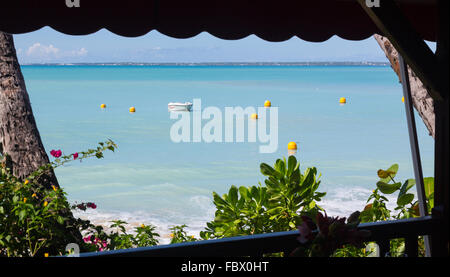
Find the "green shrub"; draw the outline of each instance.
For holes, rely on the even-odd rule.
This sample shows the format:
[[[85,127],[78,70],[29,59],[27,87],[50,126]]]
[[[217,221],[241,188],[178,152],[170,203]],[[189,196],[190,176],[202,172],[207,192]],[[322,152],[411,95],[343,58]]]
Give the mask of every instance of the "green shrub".
[[[187,226],[183,224],[183,225],[178,226],[174,226],[168,229],[171,231],[171,244],[185,242],[191,242],[199,240],[197,239],[192,235],[190,236],[186,234],[188,233],[184,230]]]
[[[264,163],[260,164],[261,173],[266,176],[265,186],[260,183],[256,186],[246,187],[242,186],[238,188],[233,186],[222,197],[213,191],[213,202],[216,207],[215,218],[212,222],[207,223],[206,229],[199,234],[204,239],[217,238],[293,230],[301,223],[300,214],[316,214],[321,208],[317,204],[326,193],[316,192],[320,183],[316,168],[307,168],[303,174],[300,173],[300,165],[294,156],[290,156],[287,161],[278,159],[273,167]]]
[[[408,179],[403,182],[396,182],[395,177],[399,168],[398,164],[394,164],[386,170],[380,169],[376,172],[380,179],[376,184],[377,187],[368,198],[367,203],[360,215],[360,219],[362,223],[368,222],[372,222],[410,218],[419,216],[418,201],[413,193],[407,192],[416,185],[415,179]],[[434,204],[434,177],[428,177],[424,179],[424,186],[428,212],[430,214]],[[403,256],[405,249],[404,239],[394,239],[390,241],[391,251],[391,256]],[[389,200],[385,195],[396,195],[396,206],[392,212],[386,205]],[[424,246],[423,237],[419,241],[419,252],[422,257],[424,254]]]
[[[134,228],[134,234],[127,233],[125,226],[127,222],[120,220],[114,220],[109,227],[111,231],[107,233],[103,228],[103,227],[90,224],[84,229],[84,242],[91,247],[90,252],[123,249],[139,247],[153,246],[158,244],[158,240],[159,234],[155,232],[155,227],[150,224],[146,225],[142,224],[139,226]]]
[[[17,179],[6,166],[6,163],[2,163],[0,175],[0,256],[17,256],[21,257],[55,255],[65,254],[66,245],[73,242],[67,232],[68,223],[76,230],[86,223],[82,221],[71,219],[70,206],[62,189],[52,184],[50,190],[37,182],[48,170],[56,168],[74,160],[81,160],[92,157],[102,158],[105,150],[114,151],[116,145],[110,140],[106,142],[101,142],[99,147],[87,151],[63,156],[61,151],[52,150],[51,154],[56,158],[54,161],[40,167],[24,180]],[[7,157],[0,157],[3,161]],[[73,226],[73,224],[80,224],[80,226]]]

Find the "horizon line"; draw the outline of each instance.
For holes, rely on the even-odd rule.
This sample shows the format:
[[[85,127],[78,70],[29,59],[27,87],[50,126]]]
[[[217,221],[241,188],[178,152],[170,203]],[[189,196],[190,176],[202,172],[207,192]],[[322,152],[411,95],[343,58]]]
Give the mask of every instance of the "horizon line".
[[[138,66],[153,65],[157,66],[160,65],[171,65],[180,66],[187,65],[191,66],[200,65],[232,65],[236,66],[255,65],[290,65],[294,66],[299,65],[303,66],[314,65],[354,65],[387,66],[391,64],[388,62],[364,61],[330,61],[312,62],[300,61],[298,62],[76,62],[42,63],[22,63],[21,66],[39,65],[58,66],[63,66],[72,65],[76,66],[83,65],[102,65],[106,66],[123,65],[134,65]]]

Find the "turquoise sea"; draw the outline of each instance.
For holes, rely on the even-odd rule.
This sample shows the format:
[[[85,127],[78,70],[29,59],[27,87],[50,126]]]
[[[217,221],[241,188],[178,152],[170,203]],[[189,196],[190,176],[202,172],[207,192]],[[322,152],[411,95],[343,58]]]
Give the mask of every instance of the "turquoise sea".
[[[353,211],[362,209],[377,180],[377,170],[398,162],[400,168],[397,179],[401,180],[414,177],[401,86],[393,70],[387,66],[78,66],[21,66],[37,123],[47,153],[54,149],[60,149],[66,154],[95,147],[98,142],[111,139],[119,145],[115,153],[107,152],[104,159],[77,161],[56,170],[56,174],[71,202],[95,202],[99,208],[80,215],[101,223],[120,218],[132,224],[149,223],[157,225],[161,233],[168,233],[168,226],[186,224],[192,234],[198,234],[214,216],[212,192],[225,193],[231,185],[255,185],[264,180],[258,168],[261,162],[273,164],[277,158],[287,157],[287,143],[296,141],[300,149],[295,156],[300,160],[302,171],[314,165],[322,175],[319,190],[327,192],[322,204],[328,214],[346,216]],[[261,107],[266,99],[278,108],[278,151],[270,154],[259,154],[260,143],[243,142],[237,143],[174,143],[170,138],[170,127],[177,121],[169,118],[167,103],[191,101],[196,98],[201,99],[203,107]],[[417,112],[416,117],[424,176],[433,176],[433,142]],[[339,97],[346,97],[347,104],[339,105]],[[133,105],[137,111],[132,114],[127,110]],[[99,108],[102,103],[107,105],[106,109]]]

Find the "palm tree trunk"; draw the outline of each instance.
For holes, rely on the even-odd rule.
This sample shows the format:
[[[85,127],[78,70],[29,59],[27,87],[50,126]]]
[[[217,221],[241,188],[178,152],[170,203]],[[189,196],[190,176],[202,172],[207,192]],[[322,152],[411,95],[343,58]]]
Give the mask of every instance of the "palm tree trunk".
[[[12,35],[7,34],[0,31],[0,150],[3,155],[7,157],[6,163],[8,168],[12,169],[12,174],[22,180],[38,169],[39,167],[49,163],[49,159],[44,148],[33,114],[25,83],[17,57],[15,49]],[[66,234],[62,243],[77,243],[81,247],[83,246],[82,237],[80,232],[77,227],[76,221],[70,209],[60,211],[61,215],[67,218],[64,225],[54,227],[60,229]],[[36,183],[50,190],[52,185],[59,187],[57,179],[53,170],[49,170]],[[55,253],[62,249],[54,249]]]
[[[408,66],[409,80],[410,80],[411,96],[413,105],[422,119],[430,134],[435,139],[435,121],[434,102],[429,93],[427,88],[423,84],[420,80]],[[397,51],[387,38],[379,35],[374,35],[374,37],[384,52],[391,64],[391,66],[397,75],[401,83],[400,70]]]
[[[12,171],[14,175],[20,179],[24,179],[41,166],[49,163],[49,159],[45,151],[33,114],[24,79],[17,58],[12,35],[0,32],[0,151],[9,156],[8,161],[8,166]],[[58,182],[53,170],[51,170],[37,182],[47,188],[51,188],[51,184],[59,187]]]

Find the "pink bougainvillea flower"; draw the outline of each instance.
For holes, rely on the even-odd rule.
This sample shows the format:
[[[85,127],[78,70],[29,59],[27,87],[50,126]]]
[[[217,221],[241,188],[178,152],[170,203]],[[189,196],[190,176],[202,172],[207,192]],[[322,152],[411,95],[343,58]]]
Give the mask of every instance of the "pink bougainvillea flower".
[[[51,153],[50,154],[54,157],[58,158],[61,157],[62,153],[62,151],[60,150],[53,150],[49,152]]]
[[[73,154],[73,156],[74,160],[78,158],[79,154],[77,152]]]
[[[95,203],[89,202],[85,205],[88,207],[93,209],[97,209],[95,208],[97,207]]]
[[[84,242],[90,242],[91,240],[91,236],[86,236],[88,237],[83,238]]]

